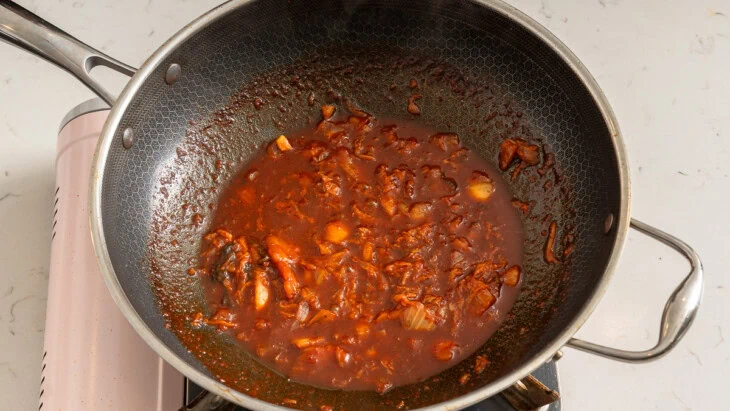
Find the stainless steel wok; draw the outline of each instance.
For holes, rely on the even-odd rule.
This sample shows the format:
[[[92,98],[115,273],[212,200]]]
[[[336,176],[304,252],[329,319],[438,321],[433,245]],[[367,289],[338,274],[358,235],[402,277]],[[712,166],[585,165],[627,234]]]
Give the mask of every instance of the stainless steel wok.
[[[689,246],[675,237],[630,218],[629,168],[618,123],[602,91],[578,59],[547,30],[517,10],[497,0],[410,2],[382,0],[343,1],[233,0],[193,20],[153,53],[138,70],[104,55],[7,0],[0,0],[0,37],[68,70],[113,107],[99,140],[90,190],[91,233],[101,269],[113,298],[136,331],[164,359],[208,391],[250,409],[280,409],[283,398],[293,398],[318,409],[319,404],[331,404],[337,409],[379,409],[403,401],[406,408],[459,409],[501,392],[568,346],[616,360],[632,362],[648,361],[666,354],[681,338],[695,317],[702,295],[703,272],[699,258]],[[232,93],[258,75],[292,64],[323,48],[388,49],[393,53],[433,56],[461,69],[469,79],[487,78],[522,110],[539,140],[553,152],[571,193],[561,201],[550,201],[527,184],[513,183],[510,188],[521,198],[535,200],[535,213],[553,216],[559,227],[574,227],[576,248],[569,261],[548,267],[541,259],[545,223],[526,220],[526,284],[510,318],[479,352],[490,352],[491,370],[461,386],[454,377],[469,366],[466,361],[434,379],[394,389],[383,396],[372,392],[330,391],[297,384],[268,370],[214,333],[200,335],[210,354],[240,369],[241,381],[223,383],[214,377],[215,360],[193,356],[168,327],[158,296],[166,291],[177,296],[171,307],[182,315],[196,307],[195,286],[183,283],[185,263],[197,253],[200,231],[183,235],[180,248],[149,249],[150,235],[162,214],[171,230],[182,227],[174,211],[184,202],[206,202],[174,188],[186,184],[209,184],[200,173],[214,161],[202,154],[182,166],[174,161],[176,148],[185,141],[189,123],[202,121],[227,104]],[[634,353],[572,338],[598,303],[609,284],[630,226],[668,245],[688,259],[691,271],[669,298],[662,317],[659,340],[654,348]],[[437,126],[446,124],[461,135],[468,146],[488,159],[495,159],[498,141],[471,132],[480,118],[479,108],[458,111],[455,106],[438,106],[435,89],[423,91],[424,119]],[[222,156],[240,164],[257,152],[252,148],[278,134],[277,126],[261,121],[257,133],[242,132],[221,138]],[[133,77],[117,100],[88,73],[99,64]],[[376,102],[374,89],[363,89],[357,97],[373,114],[388,113],[389,107]],[[175,175],[168,197],[160,197],[161,176]],[[166,262],[156,275],[151,274],[150,260]],[[247,391],[247,382],[266,385],[255,392]],[[362,66],[350,58],[355,70]],[[540,290],[540,299],[530,297]]]

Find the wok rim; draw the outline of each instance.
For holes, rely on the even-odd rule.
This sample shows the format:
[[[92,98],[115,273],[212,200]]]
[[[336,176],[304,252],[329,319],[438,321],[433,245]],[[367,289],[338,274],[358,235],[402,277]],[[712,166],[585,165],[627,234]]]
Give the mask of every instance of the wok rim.
[[[199,371],[172,351],[147,325],[132,305],[118,280],[107,249],[101,209],[103,177],[112,141],[122,119],[135,96],[157,67],[185,41],[215,21],[254,0],[232,0],[205,13],[185,26],[162,45],[148,58],[128,83],[112,108],[103,128],[97,145],[92,167],[89,191],[89,213],[92,242],[102,276],[113,299],[127,320],[140,337],[163,359],[184,375],[208,391],[245,407],[266,410],[282,410],[289,409],[241,393]],[[516,8],[499,0],[472,0],[481,5],[503,15],[529,31],[554,51],[570,68],[590,93],[611,135],[619,173],[620,195],[619,214],[614,227],[616,235],[605,271],[595,286],[589,299],[582,307],[567,327],[549,344],[527,362],[492,382],[469,393],[447,401],[421,408],[423,410],[450,410],[464,408],[499,393],[552,358],[557,351],[564,347],[585,322],[601,300],[616,269],[626,238],[629,226],[630,204],[630,176],[625,144],[614,113],[606,97],[593,77],[571,50],[546,28]]]

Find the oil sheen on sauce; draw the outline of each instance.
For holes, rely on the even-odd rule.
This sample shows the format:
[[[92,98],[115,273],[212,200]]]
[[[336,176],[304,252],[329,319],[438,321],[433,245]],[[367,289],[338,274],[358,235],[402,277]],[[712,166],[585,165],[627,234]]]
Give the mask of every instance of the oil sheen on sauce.
[[[237,175],[223,193],[214,220],[201,248],[202,264],[189,272],[199,275],[210,306],[209,315],[196,315],[195,326],[213,327],[236,338],[242,348],[279,373],[300,382],[325,388],[386,391],[392,387],[420,381],[455,365],[475,351],[494,333],[518,295],[524,240],[520,220],[511,202],[511,195],[496,169],[463,146],[455,134],[443,133],[403,120],[377,119],[358,110],[339,117],[334,106],[324,106],[322,122],[316,127],[279,137]]]

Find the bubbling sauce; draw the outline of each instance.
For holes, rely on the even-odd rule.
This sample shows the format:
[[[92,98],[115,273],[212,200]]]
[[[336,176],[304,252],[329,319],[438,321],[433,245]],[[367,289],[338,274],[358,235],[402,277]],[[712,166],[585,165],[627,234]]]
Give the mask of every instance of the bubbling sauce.
[[[511,203],[512,196],[495,169],[462,145],[457,134],[438,132],[404,120],[377,119],[357,108],[338,109],[334,106],[322,106],[323,120],[314,128],[278,137],[233,180],[221,197],[210,232],[205,236],[201,250],[202,264],[188,271],[199,276],[213,315],[196,314],[194,324],[201,327],[214,327],[237,338],[242,348],[279,373],[300,382],[325,388],[386,391],[392,387],[420,381],[456,364],[474,352],[494,333],[518,295],[524,241],[520,219]]]

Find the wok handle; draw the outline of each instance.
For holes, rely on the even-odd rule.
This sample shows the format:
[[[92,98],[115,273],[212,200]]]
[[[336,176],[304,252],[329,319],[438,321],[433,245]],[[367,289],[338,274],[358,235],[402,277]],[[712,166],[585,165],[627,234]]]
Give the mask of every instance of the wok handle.
[[[191,401],[191,403],[183,406],[177,411],[234,411],[237,407],[236,405],[227,401],[223,398],[207,391],[203,391]]]
[[[643,351],[627,351],[600,345],[574,338],[570,339],[567,345],[573,348],[615,360],[633,363],[645,362],[657,359],[668,353],[680,340],[688,329],[695,317],[701,301],[703,290],[703,268],[699,256],[688,244],[673,236],[638,220],[631,219],[631,227],[665,244],[680,253],[689,261],[691,269],[689,273],[670,296],[665,306],[660,325],[660,334],[658,342],[653,348]]]
[[[116,97],[105,89],[90,75],[90,71],[97,66],[104,66],[131,77],[135,73],[136,69],[116,60],[97,50],[85,44],[22,7],[8,0],[0,0],[0,38],[33,54],[52,62],[76,77],[109,105],[113,105]]]

